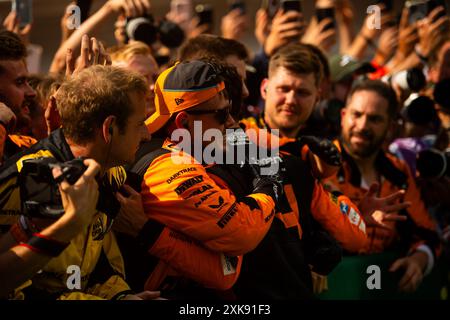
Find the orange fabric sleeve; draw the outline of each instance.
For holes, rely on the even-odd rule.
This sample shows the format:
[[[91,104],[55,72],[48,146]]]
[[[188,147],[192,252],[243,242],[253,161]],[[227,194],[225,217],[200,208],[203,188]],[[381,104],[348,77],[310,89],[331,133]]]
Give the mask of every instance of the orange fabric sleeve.
[[[406,164],[399,162],[399,167],[401,163],[404,167],[400,169],[407,174],[408,187],[405,194],[404,201],[407,201],[411,202],[411,206],[406,209],[408,212],[415,225],[418,227],[426,229],[434,233],[436,233],[437,228],[435,223],[432,219],[425,206],[424,202],[422,200],[420,192],[410,171]],[[411,245],[411,249],[414,250],[418,246],[422,244],[427,244],[434,252],[436,256],[440,255],[441,248],[440,244],[434,245],[427,239],[422,238],[418,235],[414,235],[416,239]]]
[[[314,219],[322,225],[326,231],[330,233],[344,249],[350,252],[357,252],[365,246],[367,242],[366,227],[363,219],[356,205],[352,203],[350,199],[343,195],[338,197],[325,191],[322,186],[316,180],[311,207],[311,211]]]
[[[222,252],[231,256],[236,256],[244,254],[254,249],[265,236],[270,226],[274,216],[274,201],[270,196],[263,194],[254,194],[247,197],[238,202],[234,196],[228,189],[220,188],[208,174],[203,166],[197,163],[180,163],[182,159],[171,153],[160,156],[151,163],[144,176],[141,194],[143,199],[144,209],[149,218],[157,221],[176,231],[180,232],[201,242],[212,251]]]
[[[29,148],[38,142],[37,141],[37,140],[32,137],[23,135],[9,135],[9,139],[14,142],[17,146],[23,148],[21,147]]]
[[[221,290],[226,290],[231,288],[237,280],[240,272],[242,261],[242,256],[229,257],[221,253],[214,252],[203,247],[201,243],[190,238],[180,233],[164,228],[163,232],[149,251],[150,254],[156,256],[166,263],[166,268],[170,268],[176,271],[178,275],[191,279],[206,287]],[[157,283],[153,283],[154,289],[157,289]],[[164,277],[159,277],[161,278],[158,282],[162,281]],[[148,285],[153,281],[147,281]]]

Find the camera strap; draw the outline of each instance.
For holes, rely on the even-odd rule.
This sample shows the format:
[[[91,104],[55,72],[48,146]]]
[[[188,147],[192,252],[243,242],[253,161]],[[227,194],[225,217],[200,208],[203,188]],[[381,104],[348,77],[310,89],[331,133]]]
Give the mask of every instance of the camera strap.
[[[20,246],[26,247],[35,252],[50,256],[55,257],[59,256],[67,247],[70,243],[63,243],[46,236],[39,233],[34,233],[32,237],[28,241],[27,243],[21,243]]]

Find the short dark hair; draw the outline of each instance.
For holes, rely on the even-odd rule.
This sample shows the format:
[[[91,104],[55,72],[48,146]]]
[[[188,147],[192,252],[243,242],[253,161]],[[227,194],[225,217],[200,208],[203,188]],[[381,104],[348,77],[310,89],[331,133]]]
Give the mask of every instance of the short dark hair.
[[[63,82],[57,93],[57,104],[61,119],[62,127],[65,135],[71,139],[76,143],[81,144],[91,141],[94,138],[95,130],[101,127],[103,122],[108,116],[112,115],[116,117],[116,122],[120,132],[123,133],[127,125],[128,118],[133,112],[132,104],[129,94],[135,92],[145,94],[148,92],[148,87],[143,77],[137,74],[118,67],[96,65],[80,72],[69,79]]]
[[[348,96],[347,100],[350,101],[355,92],[362,91],[371,91],[376,93],[380,96],[387,100],[388,104],[388,114],[391,120],[392,119],[397,116],[398,112],[398,102],[397,97],[395,92],[391,86],[379,80],[363,80],[359,81],[356,81],[353,86]]]
[[[282,67],[297,75],[314,73],[316,87],[320,84],[323,78],[323,65],[317,53],[310,46],[298,43],[287,45],[277,50],[271,57],[269,63],[269,78],[278,68]]]
[[[212,57],[221,60],[223,60],[230,56],[234,55],[241,60],[246,61],[249,57],[248,51],[244,44],[243,44],[238,41],[213,35],[200,35],[187,41],[179,50],[178,60],[182,61],[198,59],[205,57]]]
[[[241,107],[242,103],[242,85],[235,85],[241,82],[242,80],[235,67],[231,65],[218,60],[212,57],[205,57],[198,60],[207,62],[214,67],[215,72],[216,72],[220,79],[223,79],[225,86],[224,93],[225,97],[231,101],[231,114],[235,120],[239,120],[234,117],[239,117]]]
[[[21,60],[26,58],[27,54],[26,46],[24,45],[19,36],[12,32],[2,29],[4,30],[0,30],[0,61],[13,60]],[[0,74],[4,73],[2,66],[0,66]]]
[[[328,59],[324,52],[318,47],[314,45],[310,44],[304,44],[308,47],[309,47],[318,58],[322,64],[323,70],[323,75],[326,79],[330,79],[331,75],[331,73]]]
[[[26,58],[27,54],[26,47],[17,34],[14,33],[7,30],[0,30],[0,60],[20,60]]]

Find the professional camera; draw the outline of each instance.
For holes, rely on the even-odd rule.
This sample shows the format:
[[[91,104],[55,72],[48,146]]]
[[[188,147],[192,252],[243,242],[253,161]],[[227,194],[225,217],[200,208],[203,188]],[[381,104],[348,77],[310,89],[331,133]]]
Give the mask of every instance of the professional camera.
[[[322,100],[315,106],[311,116],[314,120],[322,122],[326,122],[334,126],[340,126],[340,116],[341,110],[345,107],[345,103],[337,99],[330,99],[328,100]]]
[[[422,177],[427,178],[439,178],[445,175],[446,176],[450,177],[450,148],[449,148],[443,152],[437,149],[431,148],[432,149],[423,150],[417,154],[416,167]]]
[[[65,162],[60,162],[54,158],[48,157],[40,157],[40,158],[24,160],[18,179],[23,214],[31,217],[35,217],[57,219],[64,213],[61,197],[59,190],[58,183],[65,179],[70,184],[74,184],[82,175],[87,168],[83,163],[83,158],[78,158]],[[97,211],[105,213],[112,221],[117,215],[120,209],[120,204],[114,195],[119,190],[119,186],[107,179],[99,179],[97,176],[97,181],[99,188],[99,197],[96,206]],[[60,167],[62,172],[61,176],[55,179],[52,174],[52,169],[57,166]]]
[[[398,85],[401,89],[405,91],[418,92],[426,86],[426,80],[425,76],[423,72],[420,68],[412,68],[410,69],[401,71],[395,74],[390,77],[383,77],[382,80],[392,85],[394,84]]]
[[[20,196],[22,200],[22,210],[23,214],[34,217],[40,217],[58,219],[64,212],[58,185],[58,181],[66,180],[70,184],[74,184],[84,172],[87,168],[83,163],[83,159],[79,158],[62,163],[58,162],[55,158],[49,157],[42,157],[40,158],[24,160],[22,169],[20,172],[18,180],[20,189]],[[53,167],[60,167],[63,175],[56,180],[52,174]]]
[[[305,130],[305,134],[318,136],[319,137],[334,139],[340,132],[340,116],[341,110],[345,107],[345,103],[344,103],[338,99],[332,98],[334,99],[324,100],[320,101],[314,108],[306,124]]]
[[[165,19],[158,22],[156,22],[152,15],[144,15],[144,16],[132,18],[127,18],[125,29],[125,33],[127,38],[126,43],[130,40],[140,41],[150,45],[154,44],[158,40],[164,45],[169,48],[175,48],[181,45],[185,37],[184,31],[176,24]]]
[[[409,99],[405,102],[404,107],[401,112],[401,114],[405,120],[414,124],[419,125],[424,125],[438,120],[438,116],[434,106],[434,101],[428,97],[415,94],[412,94]]]

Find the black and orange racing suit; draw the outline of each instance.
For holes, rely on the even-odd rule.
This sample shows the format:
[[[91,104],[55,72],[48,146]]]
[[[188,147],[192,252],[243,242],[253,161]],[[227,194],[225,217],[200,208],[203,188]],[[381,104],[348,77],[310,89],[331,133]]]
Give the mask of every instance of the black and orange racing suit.
[[[155,140],[140,147],[137,156],[137,161],[131,170],[130,177],[138,176],[137,180],[143,200],[144,209],[150,220],[147,224],[157,226],[140,232],[140,243],[144,242],[149,254],[158,258],[157,264],[148,264],[152,270],[144,288],[148,289],[161,289],[167,278],[181,277],[193,280],[202,286],[217,289],[228,289],[234,284],[239,274],[243,254],[253,250],[266,234],[273,220],[275,203],[271,196],[264,193],[249,194],[241,199],[236,199],[229,189],[219,186],[210,176],[203,165],[199,163],[191,156],[177,149],[169,140],[161,141],[158,147]],[[179,247],[167,245],[170,238],[179,240]],[[136,188],[136,180],[129,183]]]
[[[276,217],[268,233],[254,250],[244,255],[243,264],[244,273],[238,279],[238,284],[234,288],[237,295],[241,297],[310,298],[312,294],[310,269],[304,256],[302,239],[304,225],[310,232],[306,220],[310,209],[320,213],[318,221],[333,231],[332,235],[340,240],[345,247],[352,251],[359,250],[366,239],[364,230],[365,226],[355,206],[344,196],[337,197],[324,191],[311,175],[311,169],[303,163],[304,170],[300,170],[298,162],[293,164],[289,175],[296,182],[302,181],[300,188],[293,187],[291,179],[285,178],[285,197],[282,201],[282,211],[276,213]],[[168,152],[153,155],[149,168],[139,174],[147,178],[154,177],[158,183],[142,182],[144,202],[150,218],[154,210],[160,210],[163,206],[166,217],[161,214],[160,222],[174,229],[186,225],[186,229],[181,232],[193,236],[187,223],[178,221],[183,209],[193,213],[191,218],[198,222],[198,214],[219,208],[226,203],[221,195],[214,201],[206,201],[221,189],[238,202],[251,205],[260,212],[254,201],[249,201],[248,196],[252,191],[249,185],[249,176],[242,176],[242,170],[233,166],[223,165],[206,167],[208,184],[204,184],[205,180],[205,168],[199,164],[192,165],[193,158],[185,154],[187,165],[175,166],[171,157],[175,156],[175,161],[184,156],[169,146],[170,141],[165,141],[166,150],[175,151],[174,155]],[[198,264],[197,269],[191,268],[194,264],[191,260],[202,260],[205,253],[198,250],[195,252],[185,252],[186,258],[178,253],[177,258],[155,270],[147,283],[161,283],[159,278],[173,275],[164,270],[176,262],[178,274],[198,281],[201,273],[205,277],[222,272],[222,267],[212,264]],[[152,254],[157,256],[162,263],[167,261],[168,252],[160,249],[155,253],[156,248],[164,245],[163,239],[154,244]],[[218,252],[227,252],[226,249],[215,245],[208,248]],[[200,236],[204,238],[196,243],[208,241],[202,227]],[[241,222],[238,221],[238,230],[228,230],[233,233],[239,232]],[[173,174],[167,178],[168,165]],[[157,289],[159,286],[151,286],[147,289]],[[217,216],[214,210],[210,217]],[[159,281],[154,281],[154,273]],[[171,186],[176,180],[181,181]],[[243,220],[236,214],[235,218]],[[311,178],[306,182],[308,174]],[[347,216],[353,217],[351,222]],[[204,284],[205,278],[199,283]],[[177,205],[174,210],[171,205]],[[216,224],[219,218],[214,218]],[[248,289],[253,294],[248,295]],[[202,178],[197,178],[200,173]],[[299,157],[291,157],[299,160]]]
[[[152,161],[145,173],[141,191],[145,211],[151,219],[155,220],[174,230],[178,231],[202,242],[207,248],[233,256],[244,254],[254,249],[267,232],[273,219],[275,203],[271,196],[264,193],[250,194],[240,201],[236,201],[235,197],[228,189],[220,188],[210,177],[203,166],[190,155],[178,149],[167,139],[161,147],[167,151]]]
[[[391,221],[387,223],[393,228],[390,230],[384,228],[368,227],[367,231],[369,241],[359,252],[364,254],[379,253],[389,249],[397,248],[407,250],[415,250],[419,247],[428,254],[430,263],[427,269],[428,273],[433,264],[434,258],[440,253],[440,243],[436,231],[435,223],[429,215],[421,198],[420,192],[406,163],[390,154],[380,151],[375,161],[375,167],[381,178],[379,196],[384,197],[404,188],[406,192],[403,200],[411,202],[411,207],[398,212],[408,217],[407,221],[395,222]],[[358,204],[367,190],[361,186],[362,181],[360,172],[356,164],[349,154],[343,148],[342,152],[343,160],[343,165],[339,172],[334,176],[323,181],[325,188],[329,190],[337,190],[349,196],[352,201]]]
[[[313,217],[329,234],[333,236],[344,249],[350,252],[356,252],[365,245],[367,240],[364,220],[362,219],[356,206],[345,195],[345,193],[334,195],[325,191],[318,181],[314,178],[313,192],[311,206],[311,213]],[[300,147],[295,139],[280,137],[279,142],[280,155],[285,156],[289,155],[300,158],[301,162],[310,168],[311,174],[314,174],[311,163],[306,155],[309,151],[307,146]],[[242,119],[241,122],[245,127],[246,133],[250,130],[255,130],[256,136],[260,136],[259,130],[268,128],[264,121],[253,118]],[[291,181],[295,189],[295,184],[301,184],[301,177],[298,177],[297,181]],[[295,176],[295,168],[291,168],[289,174]],[[271,140],[271,135],[267,134],[267,139]],[[287,194],[292,192],[284,188]],[[270,145],[270,141],[266,141],[266,145]],[[256,142],[261,143],[261,141]]]
[[[310,163],[312,172],[314,177],[320,180],[334,175],[340,167],[328,164],[322,159],[316,155],[309,149],[308,145],[300,142],[301,134],[300,131],[296,138],[279,137],[277,138],[280,147],[284,146],[285,152],[299,156],[304,160],[308,160]],[[271,130],[264,120],[264,114],[263,114],[257,118],[251,117],[243,119],[239,122],[244,125],[245,125],[246,131],[253,130],[259,133],[259,129],[266,129]],[[266,134],[267,140],[264,145],[270,146],[272,135]],[[335,144],[335,145],[340,153],[340,145]],[[256,133],[256,137],[260,139],[260,135]],[[261,146],[261,140],[259,140],[258,142]]]
[[[313,220],[311,211],[317,211],[322,213],[320,222],[329,228],[334,227],[333,236],[338,237],[348,247],[354,250],[360,249],[366,239],[364,231],[364,223],[360,217],[357,210],[345,196],[337,197],[324,191],[312,175],[309,163],[298,157],[285,154],[281,157],[275,156],[271,160],[278,161],[284,189],[284,194],[278,202],[278,209],[273,222],[267,234],[258,246],[250,252],[244,255],[241,272],[233,291],[236,297],[243,299],[267,298],[274,299],[313,299],[313,293],[310,264],[322,274],[329,272],[341,259],[341,248],[334,244],[336,240],[327,240],[317,237],[317,233],[323,234]],[[231,190],[238,199],[248,193],[248,171],[236,165],[217,165],[206,168],[216,183]],[[341,206],[353,212],[355,219],[353,225],[341,212]],[[327,250],[326,259],[317,259],[317,252]],[[339,231],[347,235],[338,235],[336,231]]]
[[[242,224],[254,223],[251,215],[242,217],[236,213],[219,215],[215,214],[230,201],[245,206],[245,213],[254,211],[258,218],[262,213],[259,206],[248,196],[252,191],[249,186],[247,177],[242,177],[237,169],[227,166],[214,166],[205,168],[190,156],[179,152],[170,145],[170,141],[165,141],[162,149],[152,153],[151,149],[143,152],[151,156],[136,155],[138,160],[132,171],[137,168],[145,208],[151,220],[154,212],[159,214],[158,222],[169,227],[185,240],[196,244],[196,252],[186,251],[186,256],[172,254],[172,261],[168,261],[168,251],[164,249],[164,239],[158,238],[149,252],[159,259],[158,266],[152,268],[152,273],[147,282],[147,289],[159,289],[164,278],[180,275],[197,281],[204,286],[209,277],[219,279],[224,269],[216,263],[199,263],[195,266],[195,261],[207,261],[208,254],[198,248],[204,246],[216,252],[234,255],[251,250],[264,237],[266,242],[271,236],[263,237],[266,231],[262,232],[257,231],[257,240],[248,242],[240,236],[225,240],[225,248],[211,232],[216,226],[223,227],[229,220],[237,219],[236,230],[230,228],[225,235],[244,232],[250,235],[253,231],[247,227],[242,230]],[[300,202],[310,210],[309,206],[320,212],[337,212],[337,215],[320,215],[320,222],[329,228],[338,231],[333,233],[349,250],[358,250],[366,239],[364,230],[365,226],[356,209],[345,196],[336,197],[323,191],[320,185],[315,183],[309,186],[310,199]],[[287,260],[296,261],[297,257],[303,256],[300,241],[303,232],[299,222],[299,207],[296,202],[301,196],[294,194],[293,187],[286,183],[285,187],[287,199],[283,199],[285,209],[277,214],[276,227],[270,228],[269,234],[279,232],[282,227],[281,233],[294,238],[290,241],[293,251],[274,261],[281,262]],[[296,288],[282,297],[301,297],[310,296],[311,289],[304,290],[300,287],[310,287],[307,279],[297,282],[299,272],[310,278],[308,263],[299,263],[297,268],[292,268],[285,274],[286,268],[280,268],[279,272],[285,276],[285,282]],[[273,292],[271,296],[280,297],[280,292],[269,285],[260,289]],[[347,209],[355,216],[351,222],[341,212],[341,208]],[[156,239],[155,232],[148,232],[148,247]],[[255,252],[259,251],[258,247],[244,257],[244,263]],[[188,223],[191,219],[202,228],[197,230],[196,226]],[[202,218],[205,214],[211,222],[207,224]],[[245,249],[231,249],[230,246],[235,247],[249,246]],[[208,200],[221,191],[212,202]],[[232,171],[222,175],[223,169]],[[175,233],[165,228],[167,234]],[[266,229],[270,224],[264,221]],[[179,231],[191,237],[180,235]],[[266,252],[266,256],[271,256],[271,252]],[[268,269],[258,266],[262,271]],[[213,239],[213,244],[206,244]],[[193,215],[185,217],[186,213]],[[296,250],[298,255],[292,255]],[[285,228],[290,230],[287,234]],[[262,274],[267,277],[267,273]]]

